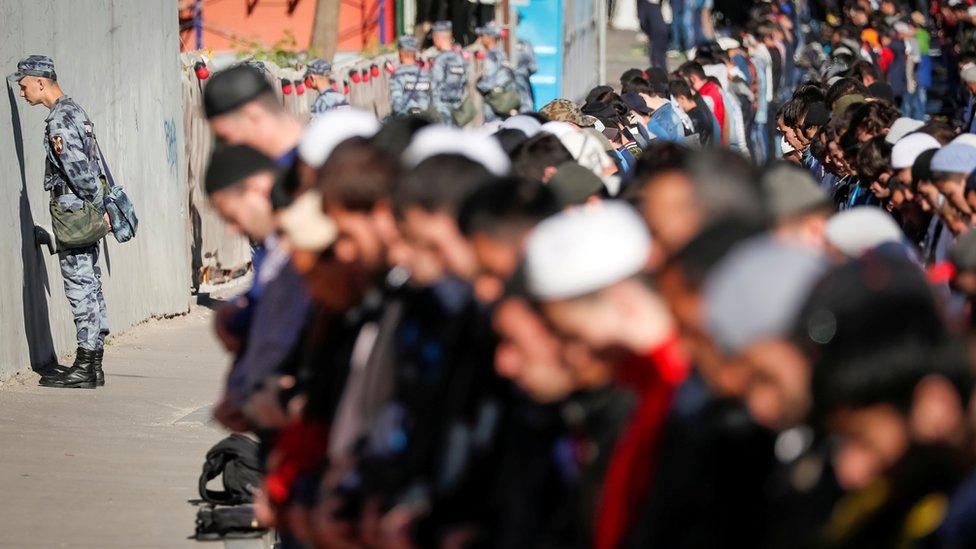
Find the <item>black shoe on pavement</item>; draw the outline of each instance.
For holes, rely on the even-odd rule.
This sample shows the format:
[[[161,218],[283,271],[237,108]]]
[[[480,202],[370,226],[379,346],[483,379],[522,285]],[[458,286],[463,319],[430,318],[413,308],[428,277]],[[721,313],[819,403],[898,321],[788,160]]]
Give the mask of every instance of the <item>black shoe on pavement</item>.
[[[42,377],[39,383],[42,386],[56,388],[85,388],[92,389],[96,387],[96,378],[92,363],[95,352],[87,350],[82,348],[78,348],[74,365],[59,376],[46,377]]]
[[[92,363],[93,369],[96,379],[96,386],[104,386],[105,382],[102,366],[102,362],[104,353],[104,349],[99,349],[93,353]],[[70,366],[58,365],[47,372],[41,375],[42,379],[52,379],[62,377],[75,366]]]
[[[102,364],[104,353],[104,349],[99,349],[94,352],[91,362],[96,381],[96,386],[100,387],[105,385],[104,373],[102,368]]]

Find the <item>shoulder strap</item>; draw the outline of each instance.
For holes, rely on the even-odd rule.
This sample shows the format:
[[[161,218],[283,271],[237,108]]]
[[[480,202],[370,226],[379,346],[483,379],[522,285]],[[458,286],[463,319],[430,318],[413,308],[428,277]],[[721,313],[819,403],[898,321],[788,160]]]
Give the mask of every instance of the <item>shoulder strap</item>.
[[[413,84],[413,89],[410,90],[410,92],[405,101],[401,102],[398,106],[398,111],[408,104],[414,97],[416,93],[416,88],[418,83],[422,76],[422,69],[418,69]]]
[[[113,177],[98,143],[94,128],[94,123],[87,119],[84,123],[85,125],[90,127],[92,140],[99,157],[99,160],[109,188],[110,190],[116,186]]]

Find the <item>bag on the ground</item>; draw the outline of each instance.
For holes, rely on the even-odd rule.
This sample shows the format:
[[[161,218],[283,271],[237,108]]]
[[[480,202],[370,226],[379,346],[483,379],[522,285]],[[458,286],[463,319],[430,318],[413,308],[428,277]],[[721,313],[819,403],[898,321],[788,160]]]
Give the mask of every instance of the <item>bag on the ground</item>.
[[[204,501],[215,504],[230,505],[253,502],[253,493],[260,487],[263,477],[259,467],[258,446],[256,442],[240,434],[232,434],[217,444],[208,451],[199,481],[199,494]],[[222,476],[223,491],[207,489],[207,483],[219,476]]]
[[[451,116],[455,124],[459,127],[464,127],[475,119],[478,114],[478,109],[471,94],[467,94],[458,107],[452,109]]]
[[[204,505],[199,508],[196,519],[195,539],[199,541],[212,541],[224,539],[237,539],[256,538],[262,536],[267,530],[258,525],[253,506],[249,505],[232,506],[228,507],[222,506]]]

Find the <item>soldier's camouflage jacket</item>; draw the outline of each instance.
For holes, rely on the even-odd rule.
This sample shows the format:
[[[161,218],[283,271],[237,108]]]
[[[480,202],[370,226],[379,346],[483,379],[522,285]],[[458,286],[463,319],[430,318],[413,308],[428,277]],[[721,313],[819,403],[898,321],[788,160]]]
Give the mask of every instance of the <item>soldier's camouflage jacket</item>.
[[[431,70],[431,79],[433,88],[432,99],[435,105],[447,105],[455,108],[463,99],[468,80],[468,70],[467,63],[459,51],[450,50],[439,53],[433,62]]]
[[[496,47],[486,52],[483,67],[483,75],[477,83],[477,87],[482,93],[486,93],[494,88],[500,88],[505,89],[514,88],[515,84],[515,73],[508,63],[507,57],[500,47]]]
[[[344,94],[331,88],[327,88],[321,92],[312,105],[310,111],[313,118],[340,107],[344,107],[349,105],[347,98]]]
[[[99,210],[103,209],[103,191],[100,179],[102,172],[100,157],[97,151],[93,125],[84,111],[75,101],[65,95],[56,100],[46,121],[44,146],[46,153],[45,178],[44,189],[52,192],[61,206],[71,212],[83,206],[82,199],[91,201]]]
[[[389,93],[392,113],[395,117],[427,111],[431,104],[431,93],[432,87],[429,73],[415,64],[405,64],[399,66],[389,80]]]

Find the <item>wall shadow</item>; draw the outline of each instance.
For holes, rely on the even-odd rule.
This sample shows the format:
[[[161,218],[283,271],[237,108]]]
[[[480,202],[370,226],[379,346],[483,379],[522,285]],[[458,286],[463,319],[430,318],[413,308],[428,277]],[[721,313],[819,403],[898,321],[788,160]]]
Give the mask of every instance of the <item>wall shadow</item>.
[[[47,373],[57,365],[51,330],[48,306],[48,298],[50,294],[50,284],[42,249],[35,245],[34,234],[35,223],[32,212],[28,193],[25,156],[18,105],[18,95],[14,94],[11,84],[6,86],[10,108],[12,136],[19,166],[21,185],[19,200],[20,227],[22,243],[21,248],[23,271],[22,293],[25,334],[29,351],[30,367],[40,373]]]
[[[105,262],[107,275],[111,276],[112,267],[111,266],[111,259],[109,251],[108,240],[108,234],[101,240],[102,249],[101,256]]]
[[[202,243],[202,221],[201,216],[192,199],[192,190],[188,198],[189,210],[192,228],[191,233],[191,282],[193,291],[198,291],[202,281],[202,256],[203,252]]]

